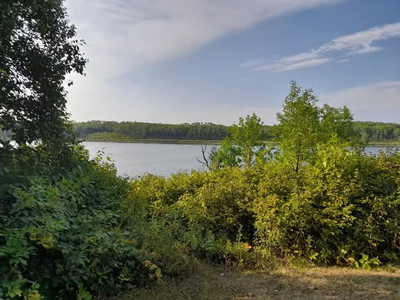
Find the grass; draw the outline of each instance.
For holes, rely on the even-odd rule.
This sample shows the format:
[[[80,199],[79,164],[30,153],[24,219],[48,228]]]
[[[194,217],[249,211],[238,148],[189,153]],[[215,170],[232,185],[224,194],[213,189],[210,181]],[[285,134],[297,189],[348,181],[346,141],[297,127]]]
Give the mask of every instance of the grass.
[[[294,299],[400,299],[400,268],[392,268],[369,270],[361,270],[335,267],[327,268],[316,267],[306,268],[281,267],[271,272],[240,271],[224,266],[212,266],[205,264],[200,264],[191,276],[183,278],[167,279],[151,287],[135,290],[113,299],[131,300],[136,299],[169,300],[200,299]]]

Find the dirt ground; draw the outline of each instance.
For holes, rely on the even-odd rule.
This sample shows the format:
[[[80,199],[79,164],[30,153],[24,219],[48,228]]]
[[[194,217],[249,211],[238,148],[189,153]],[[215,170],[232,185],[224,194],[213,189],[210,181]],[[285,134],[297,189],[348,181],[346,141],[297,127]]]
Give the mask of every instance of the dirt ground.
[[[283,267],[271,272],[251,272],[239,271],[223,266],[212,266],[204,264],[200,264],[193,273],[185,278],[166,279],[159,284],[143,289],[132,291],[114,299],[130,300],[135,299],[167,300],[196,299],[293,299],[400,299],[400,268],[389,268],[378,270],[360,270],[345,268],[308,268],[298,269]]]

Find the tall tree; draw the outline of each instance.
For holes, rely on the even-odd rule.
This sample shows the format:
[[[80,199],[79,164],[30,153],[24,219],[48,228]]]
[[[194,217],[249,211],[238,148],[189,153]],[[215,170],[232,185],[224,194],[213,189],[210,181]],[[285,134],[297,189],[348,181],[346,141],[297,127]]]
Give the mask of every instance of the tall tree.
[[[12,131],[12,139],[19,144],[25,144],[40,140],[44,142],[51,142],[60,141],[65,135],[65,123],[67,119],[64,82],[68,73],[75,72],[82,74],[87,60],[82,56],[79,47],[83,42],[75,39],[76,34],[75,27],[70,24],[62,0],[1,0],[0,5],[0,129]]]

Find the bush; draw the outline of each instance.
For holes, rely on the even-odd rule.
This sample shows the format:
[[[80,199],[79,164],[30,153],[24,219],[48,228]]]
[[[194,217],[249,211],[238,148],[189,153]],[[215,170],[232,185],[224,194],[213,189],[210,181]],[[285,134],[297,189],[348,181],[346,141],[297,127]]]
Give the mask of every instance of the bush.
[[[288,165],[278,160],[271,161],[248,168],[229,167],[201,173],[179,174],[167,179],[150,175],[131,183],[133,199],[130,207],[141,207],[147,218],[164,222],[176,233],[171,239],[176,239],[197,257],[237,265],[270,265],[276,257],[294,256],[318,263],[357,266],[361,261],[399,262],[399,237],[400,203],[399,199],[400,177],[400,152],[382,153],[377,157],[366,155],[362,150],[350,150],[347,145],[334,140],[318,146],[311,163],[304,164],[297,173]]]
[[[59,170],[54,170],[43,163],[52,156],[44,150],[39,148],[25,152],[23,159],[45,167],[31,171],[21,168],[7,169],[9,184],[2,186],[2,193],[7,196],[2,198],[0,267],[1,273],[0,298],[29,297],[43,295],[51,299],[68,299],[75,298],[79,292],[83,295],[114,293],[128,286],[141,284],[153,279],[161,279],[162,272],[174,274],[189,268],[192,261],[188,258],[186,249],[173,239],[174,232],[170,227],[162,223],[148,222],[139,212],[130,216],[138,222],[126,222],[126,214],[123,210],[128,198],[129,184],[127,180],[116,176],[116,172],[111,163],[100,164],[101,158],[89,161],[86,153],[80,148],[67,150],[69,159],[58,162]],[[22,174],[28,175],[25,179],[19,180]],[[19,162],[14,166],[22,166]]]
[[[167,178],[150,175],[131,181],[116,176],[116,171],[109,162],[101,163],[101,158],[90,161],[85,151],[78,147],[62,148],[56,158],[54,151],[43,148],[0,148],[0,158],[8,157],[0,171],[4,180],[0,186],[1,202],[0,270],[1,274],[0,297],[8,299],[22,297],[35,299],[42,295],[52,299],[74,298],[89,299],[92,295],[113,293],[154,280],[161,280],[164,275],[182,275],[192,271],[198,258],[240,267],[272,267],[277,259],[289,256],[292,261],[347,265],[359,268],[369,268],[381,263],[399,262],[400,244],[399,228],[400,212],[400,152],[382,153],[376,157],[367,155],[361,151],[349,150],[346,145],[333,140],[317,147],[312,161],[304,165],[296,172],[288,165],[278,159],[243,168],[231,167],[205,172],[180,173]]]
[[[384,262],[399,260],[398,254],[400,249],[399,230],[400,209],[399,194],[399,181],[400,159],[399,152],[392,154],[382,154],[377,157],[369,156],[359,151],[350,151],[345,145],[338,147],[337,143],[320,145],[315,156],[315,162],[303,169],[296,180],[283,180],[280,185],[272,187],[267,177],[260,185],[260,194],[255,206],[257,234],[259,243],[268,247],[280,255],[293,254],[300,255],[315,261],[331,264],[343,264],[350,265],[365,254],[373,258],[378,258]]]

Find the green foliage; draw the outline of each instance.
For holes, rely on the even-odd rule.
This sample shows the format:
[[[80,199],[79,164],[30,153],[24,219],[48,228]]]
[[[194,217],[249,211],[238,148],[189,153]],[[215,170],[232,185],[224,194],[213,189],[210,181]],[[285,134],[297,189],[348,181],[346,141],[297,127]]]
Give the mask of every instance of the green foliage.
[[[232,140],[229,138],[225,138],[222,142],[220,148],[213,148],[209,156],[210,164],[211,169],[218,168],[239,166],[242,162],[241,154],[239,148],[232,144]]]
[[[343,141],[347,141],[351,139],[355,139],[351,114],[347,107],[339,108],[334,108],[325,104],[322,109],[316,106],[317,100],[311,89],[303,90],[298,86],[296,82],[292,81],[290,93],[286,98],[282,113],[278,113],[277,116],[279,123],[274,130],[277,136],[276,140],[282,153],[281,159],[290,165],[297,172],[304,163],[309,162],[313,157],[318,143],[325,143],[334,136],[338,137]]]
[[[198,257],[238,266],[270,266],[274,264],[274,257],[296,256],[301,261],[327,264],[375,266],[378,260],[383,263],[399,261],[400,240],[399,231],[400,209],[399,195],[400,187],[400,152],[383,153],[375,158],[360,151],[350,150],[347,144],[340,143],[337,137],[327,143],[318,144],[312,164],[305,165],[297,174],[289,165],[276,160],[257,165],[250,168],[228,167],[201,173],[179,174],[166,179],[161,177],[149,176],[133,181],[131,204],[141,214],[170,226],[176,232],[175,237],[188,253]],[[363,254],[367,255],[368,259],[363,259]]]
[[[359,151],[348,150],[354,134],[351,114],[347,108],[316,107],[316,99],[311,90],[303,91],[293,82],[277,127],[281,155],[273,160],[272,150],[265,148],[263,140],[270,137],[269,130],[254,113],[229,129],[230,136],[211,155],[212,171],[177,174],[167,178],[148,175],[132,181],[117,176],[113,163],[103,162],[101,157],[89,161],[87,152],[70,135],[65,108],[66,101],[63,83],[66,75],[74,71],[82,74],[85,61],[79,51],[80,42],[74,40],[75,28],[69,24],[62,0],[15,1],[5,0],[0,3],[0,86],[0,126],[2,133],[0,141],[0,299],[87,299],[110,294],[171,275],[182,275],[191,272],[197,257],[240,267],[251,265],[267,267],[273,264],[274,258],[288,255],[320,263],[349,265],[359,268],[369,268],[381,262],[399,262],[400,242],[399,230],[400,210],[400,152],[382,153],[375,158]],[[132,138],[224,139],[228,131],[225,126],[201,123],[176,125],[123,122],[91,122],[75,125],[75,130],[83,135]]]
[[[255,115],[240,120],[239,125],[233,126],[231,137],[225,139],[218,151],[212,152],[211,157],[216,166],[209,172],[175,175],[167,179],[154,176],[146,176],[131,183],[131,201],[126,211],[129,215],[137,212],[142,216],[169,226],[175,234],[170,236],[169,240],[176,239],[189,255],[238,266],[258,266],[267,267],[273,265],[275,257],[292,257],[293,263],[302,264],[316,263],[345,265],[366,268],[382,263],[399,261],[400,240],[399,231],[400,209],[400,151],[388,152],[375,156],[368,155],[361,150],[350,147],[355,141],[351,115],[347,108],[317,107],[315,98],[310,90],[304,92],[293,82],[291,92],[286,101],[284,113],[280,115],[280,135],[282,152],[276,159],[258,159],[254,146],[262,147],[262,124]],[[293,167],[294,160],[298,167]]]
[[[210,123],[174,124],[145,123],[143,122],[118,122],[96,121],[88,121],[90,122],[74,123],[74,130],[81,138],[106,138],[110,137],[119,138],[117,140],[129,138],[133,140],[152,139],[156,139],[189,140],[221,140],[227,136],[227,127],[222,125],[218,125]]]
[[[263,126],[261,119],[255,114],[250,115],[246,116],[246,119],[240,118],[238,125],[234,124],[230,129],[232,140],[234,144],[238,149],[244,165],[247,166],[251,166],[256,155],[257,155],[263,151],[265,146],[263,142],[264,135],[262,130]]]
[[[375,142],[400,141],[400,124],[391,123],[373,122],[359,122],[354,122],[355,130],[360,137],[363,142],[366,143],[370,142],[374,143]]]
[[[101,158],[89,162],[86,152],[79,148],[66,150],[63,161],[50,156],[45,149],[39,147],[33,150],[29,148],[24,151],[18,148],[18,161],[11,159],[5,166],[8,183],[2,186],[0,236],[1,249],[0,254],[0,298],[9,299],[26,295],[42,295],[52,299],[70,299],[76,297],[89,300],[91,294],[104,294],[116,292],[127,286],[141,284],[148,281],[161,279],[162,274],[178,274],[191,268],[193,261],[187,254],[187,250],[175,238],[176,233],[173,226],[164,222],[147,220],[141,211],[131,212],[130,219],[136,222],[127,222],[127,214],[124,210],[129,199],[130,185],[126,179],[118,178],[111,163],[100,164]],[[36,168],[26,169],[18,163],[25,160],[32,163]],[[58,166],[57,172],[48,166]]]
[[[320,112],[320,119],[319,134],[318,143],[327,142],[335,135],[340,138],[341,141],[348,141],[354,144],[358,144],[358,135],[354,128],[354,124],[352,115],[349,109],[345,106],[341,108],[337,108],[324,104]]]
[[[13,140],[20,144],[30,143],[39,140],[58,143],[65,139],[67,113],[65,111],[66,101],[65,96],[64,81],[67,74],[74,72],[82,74],[86,61],[80,54],[79,47],[82,43],[74,39],[76,34],[75,27],[69,24],[66,11],[62,4],[63,0],[40,0],[34,1],[22,0],[18,1],[10,0],[5,0],[0,3],[0,126],[1,130],[9,130]]]
[[[244,243],[249,243],[254,235],[253,218],[252,213],[248,208],[255,196],[252,192],[255,177],[254,170],[249,169],[244,177],[242,169],[237,168],[226,168],[208,172],[194,172],[190,175],[186,174],[178,174],[166,179],[154,176],[146,176],[141,179],[132,182],[131,201],[130,207],[137,208],[126,213],[133,214],[135,210],[155,221],[166,224],[176,232],[175,237],[170,237],[171,242],[174,239],[192,255],[218,262],[229,260],[233,262],[238,252],[234,252]],[[165,245],[169,245],[166,240]]]
[[[380,264],[380,262],[378,258],[375,258],[369,259],[369,256],[363,253],[362,252],[362,256],[358,261],[354,259],[350,259],[351,262],[353,262],[355,268],[360,269],[367,269],[367,270],[371,269],[371,266],[379,266]]]
[[[111,141],[128,142],[132,141],[132,138],[128,136],[124,135],[118,135],[114,133],[102,132],[97,132],[99,133],[95,133],[89,134],[86,138],[86,140],[93,141]]]
[[[240,118],[238,123],[229,128],[230,136],[224,139],[220,148],[219,149],[215,149],[210,153],[211,168],[216,168],[240,166],[245,166],[250,167],[255,161],[264,161],[266,158],[266,154],[271,152],[266,150],[263,140],[265,136],[263,130],[264,126],[260,118],[255,114],[246,116],[246,119]]]
[[[259,241],[281,253],[300,254],[319,262],[329,263],[348,264],[350,259],[364,253],[374,258],[378,257],[383,261],[398,260],[399,240],[398,230],[399,226],[398,220],[400,211],[399,200],[399,153],[388,155],[382,155],[376,158],[357,152],[349,150],[345,145],[339,146],[336,139],[329,143],[318,147],[314,164],[304,168],[297,179],[291,183],[286,180],[273,190],[268,182],[261,182],[261,193],[255,208],[257,213],[256,224]],[[281,188],[286,190],[286,197],[280,196]],[[386,169],[387,164],[391,165],[391,170]]]
[[[224,139],[228,136],[230,127],[208,123],[178,124],[180,125],[134,122],[92,121],[84,122],[73,123],[73,129],[80,137],[86,140],[117,141],[147,140],[196,141],[219,141]],[[334,108],[327,106],[323,109],[325,117],[322,114],[320,118],[342,120],[335,125],[340,125],[340,128],[331,128],[327,132],[339,131],[339,136],[351,136],[351,139],[360,138],[363,143],[390,142],[400,141],[400,124],[372,122],[349,122],[349,118],[346,116],[349,112],[347,108]],[[264,141],[271,141],[276,135],[276,125],[271,126],[263,125],[261,129]],[[328,124],[332,125],[336,123],[328,121]],[[338,115],[335,111],[339,111]],[[347,126],[351,124],[350,128]]]
[[[375,157],[351,149],[336,137],[326,143],[320,143],[316,147],[313,159],[296,173],[290,166],[278,160],[265,161],[248,168],[230,167],[204,172],[180,173],[167,178],[150,175],[131,181],[118,177],[111,163],[102,164],[100,158],[90,162],[84,149],[71,146],[54,156],[55,149],[43,146],[13,148],[7,143],[0,150],[2,161],[1,208],[0,239],[1,297],[6,299],[22,297],[75,298],[88,299],[92,296],[117,292],[126,287],[142,284],[151,280],[162,280],[163,276],[188,274],[196,263],[195,257],[240,267],[271,267],[276,257],[293,256],[293,264],[308,261],[318,263],[347,265],[362,268],[374,267],[377,263],[398,262],[400,246],[399,226],[400,214],[400,152],[387,152]]]

